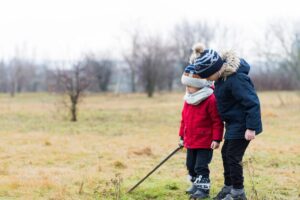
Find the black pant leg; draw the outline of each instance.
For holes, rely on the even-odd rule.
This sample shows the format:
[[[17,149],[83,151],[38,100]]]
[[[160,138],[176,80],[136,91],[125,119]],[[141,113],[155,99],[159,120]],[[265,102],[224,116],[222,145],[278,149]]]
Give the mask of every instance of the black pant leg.
[[[200,175],[205,178],[209,178],[209,172],[210,174],[209,166],[208,166],[212,159],[213,154],[213,150],[211,149],[199,149],[197,150],[196,163],[194,169],[198,177]]]
[[[248,141],[244,139],[238,139],[234,140],[228,140],[227,155],[227,163],[229,164],[231,181],[234,189],[240,189],[244,188],[243,182],[244,184],[243,169],[242,162],[244,154],[248,145],[249,145],[249,141]]]
[[[228,144],[228,140],[225,140],[224,144],[223,144],[221,152],[222,156],[224,172],[224,184],[228,186],[231,186],[232,185],[230,173],[230,167],[228,161],[227,154]]]
[[[190,176],[194,177],[198,176],[197,175],[194,169],[195,167],[197,154],[197,150],[195,149],[187,149],[186,165]]]

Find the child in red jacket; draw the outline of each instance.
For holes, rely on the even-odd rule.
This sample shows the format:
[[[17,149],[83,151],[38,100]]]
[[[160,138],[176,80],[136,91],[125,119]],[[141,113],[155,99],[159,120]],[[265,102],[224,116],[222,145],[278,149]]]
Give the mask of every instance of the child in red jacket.
[[[208,166],[212,159],[213,150],[218,148],[223,136],[223,130],[224,126],[217,111],[216,100],[213,91],[212,82],[201,79],[196,73],[193,65],[188,65],[185,70],[181,80],[183,85],[186,85],[186,93],[184,97],[185,102],[183,107],[181,125],[179,133],[180,137],[180,145],[184,146],[187,150],[186,164],[192,185],[186,192],[191,195],[191,198],[198,199],[206,198],[209,196],[210,184],[209,174],[210,172]]]

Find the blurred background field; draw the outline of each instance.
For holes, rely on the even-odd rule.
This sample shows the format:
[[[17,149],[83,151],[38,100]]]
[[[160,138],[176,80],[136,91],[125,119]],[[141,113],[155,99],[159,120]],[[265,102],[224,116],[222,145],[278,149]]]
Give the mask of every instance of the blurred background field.
[[[251,65],[250,76],[260,97],[264,132],[251,143],[244,160],[247,192],[250,200],[296,200],[300,199],[300,61],[300,14],[297,1],[291,0],[245,0],[208,1],[190,0],[153,0],[149,1],[131,0],[46,0],[12,0],[0,2],[0,200],[18,199],[23,200],[45,199],[54,200],[87,200],[91,199],[112,200],[180,200],[189,198],[183,193],[187,186],[184,149],[177,154],[131,194],[126,194],[127,190],[177,147],[179,124],[183,102],[184,89],[180,81],[184,68],[188,65],[192,46],[198,41],[220,53],[232,50]],[[211,196],[215,195],[223,182],[220,149],[215,151],[211,169],[212,188]]]
[[[184,192],[188,184],[186,179],[185,158],[184,150],[177,154],[141,185],[130,196],[125,192],[131,187],[174,149],[177,147],[180,115],[183,102],[181,92],[173,93],[161,93],[149,99],[143,94],[128,94],[116,95],[112,94],[88,95],[79,107],[78,122],[69,122],[66,110],[61,107],[62,96],[52,95],[44,93],[25,93],[12,98],[5,95],[0,95],[0,199],[117,199],[119,194],[120,199],[188,199]],[[250,199],[278,199],[295,200],[300,198],[300,134],[300,92],[260,92],[259,96],[262,104],[262,115],[264,127],[264,132],[253,141],[248,149],[244,160],[245,170],[246,189]],[[211,167],[212,190],[210,195],[214,196],[223,183],[220,150],[215,150]]]

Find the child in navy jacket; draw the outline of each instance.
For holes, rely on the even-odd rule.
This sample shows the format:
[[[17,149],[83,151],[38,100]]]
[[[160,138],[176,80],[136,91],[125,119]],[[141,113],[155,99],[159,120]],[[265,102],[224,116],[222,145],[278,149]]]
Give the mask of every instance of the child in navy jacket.
[[[196,51],[193,55],[195,59],[194,65],[196,70],[200,77],[211,81],[215,81],[215,94],[219,113],[222,119],[225,123],[225,141],[222,150],[222,155],[224,171],[224,186],[222,189],[214,199],[218,200],[222,199],[229,200],[246,200],[243,182],[244,182],[242,160],[246,149],[250,141],[254,139],[256,135],[262,132],[262,127],[260,107],[260,103],[252,82],[248,74],[250,70],[249,64],[243,59],[239,58],[232,52],[226,52],[221,56],[215,51],[211,49],[205,49],[202,44],[196,44],[195,47]]]

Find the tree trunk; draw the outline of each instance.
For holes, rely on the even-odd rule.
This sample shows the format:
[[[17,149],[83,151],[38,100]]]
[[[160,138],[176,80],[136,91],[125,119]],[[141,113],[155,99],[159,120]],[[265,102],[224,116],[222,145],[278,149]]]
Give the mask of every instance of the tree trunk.
[[[173,91],[173,80],[169,80],[168,83],[168,91],[171,92]]]
[[[16,82],[12,81],[10,87],[10,96],[13,97],[15,96],[15,83]]]
[[[135,77],[135,73],[132,69],[131,74],[131,89],[132,93],[135,93],[136,92]]]
[[[153,97],[155,85],[154,83],[148,83],[147,92],[147,94],[149,98]]]
[[[72,122],[76,122],[77,120],[77,97],[75,96],[71,96],[71,109],[70,107],[71,111],[70,109],[71,113],[71,120]]]
[[[77,120],[77,107],[75,103],[72,103],[71,108],[71,113],[72,117],[71,115],[71,121],[76,122]]]

